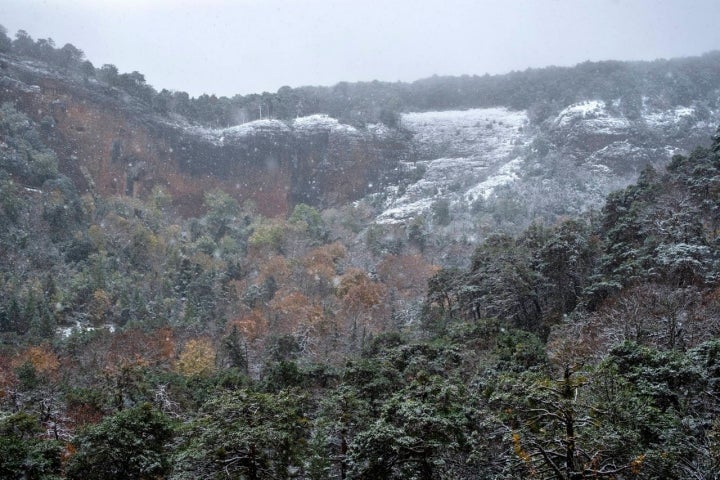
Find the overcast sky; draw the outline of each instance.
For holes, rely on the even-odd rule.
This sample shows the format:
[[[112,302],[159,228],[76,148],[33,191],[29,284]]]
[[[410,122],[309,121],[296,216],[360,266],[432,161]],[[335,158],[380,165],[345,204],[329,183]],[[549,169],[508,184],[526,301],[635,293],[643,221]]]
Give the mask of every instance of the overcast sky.
[[[492,74],[552,65],[571,65],[587,60],[648,60],[700,54],[720,47],[720,0],[256,0],[0,0],[0,21],[12,38],[18,29],[25,29],[34,39],[51,37],[59,47],[68,42],[83,50],[96,67],[112,62],[123,72],[140,71],[156,89],[185,90],[193,96],[208,92],[226,96],[277,90],[280,86],[333,85],[340,81],[411,81],[433,75]]]

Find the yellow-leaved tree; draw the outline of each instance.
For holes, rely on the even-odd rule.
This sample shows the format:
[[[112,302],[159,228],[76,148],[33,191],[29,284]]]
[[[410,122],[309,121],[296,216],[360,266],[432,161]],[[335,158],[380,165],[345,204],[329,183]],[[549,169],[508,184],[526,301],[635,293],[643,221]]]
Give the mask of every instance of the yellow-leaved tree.
[[[209,339],[201,338],[196,339],[192,339],[188,341],[180,354],[175,366],[177,371],[185,376],[206,376],[212,374],[215,368],[216,351]]]

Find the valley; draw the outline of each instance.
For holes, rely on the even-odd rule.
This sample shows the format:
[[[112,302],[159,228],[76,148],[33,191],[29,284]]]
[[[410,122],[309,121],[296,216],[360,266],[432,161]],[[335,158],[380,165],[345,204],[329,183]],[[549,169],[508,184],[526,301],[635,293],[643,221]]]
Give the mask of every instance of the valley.
[[[121,73],[111,64],[96,68],[76,48],[21,50],[23,35],[0,44],[0,414],[0,477],[16,479],[197,478],[309,479],[714,478],[720,470],[718,409],[720,310],[720,54],[649,62],[593,62],[492,76],[433,77],[411,83],[343,82],[332,87],[302,87],[229,98],[153,89],[139,72]]]

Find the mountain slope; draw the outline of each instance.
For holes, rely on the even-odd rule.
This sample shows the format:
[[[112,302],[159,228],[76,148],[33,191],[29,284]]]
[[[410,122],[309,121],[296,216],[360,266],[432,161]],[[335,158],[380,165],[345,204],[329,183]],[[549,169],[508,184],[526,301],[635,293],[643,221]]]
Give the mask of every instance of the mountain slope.
[[[683,152],[708,139],[719,119],[720,76],[709,75],[720,66],[720,56],[711,54],[696,58],[648,63],[601,62],[572,68],[535,70],[494,77],[437,78],[406,85],[341,84],[331,93],[338,101],[375,102],[386,95],[385,123],[350,125],[327,114],[346,119],[349,112],[338,112],[332,102],[322,107],[327,90],[315,90],[319,104],[307,100],[313,89],[284,91],[267,98],[278,113],[291,111],[279,105],[314,104],[306,112],[325,112],[291,118],[256,120],[223,128],[198,125],[170,110],[159,109],[151,94],[138,83],[109,81],[97,71],[78,71],[11,54],[2,54],[0,101],[13,101],[36,122],[45,122],[45,140],[58,154],[60,169],[83,190],[91,189],[101,195],[118,194],[146,198],[156,186],[170,190],[176,210],[186,216],[200,214],[202,192],[219,187],[240,201],[253,200],[263,214],[285,214],[300,202],[322,207],[336,207],[368,197],[380,224],[398,224],[416,219],[453,237],[480,237],[497,228],[517,232],[534,218],[554,219],[596,206],[609,191],[632,181],[645,164],[665,165],[674,153]],[[397,113],[396,108],[441,105],[494,105],[490,108]],[[429,101],[431,92],[448,94],[452,102]],[[552,81],[567,85],[566,96],[560,96]],[[390,100],[393,95],[406,99],[400,103]],[[359,111],[355,117],[374,118]],[[228,103],[217,99],[217,108]]]
[[[274,215],[287,213],[299,202],[336,206],[360,198],[372,184],[380,185],[393,170],[392,162],[407,155],[403,136],[387,129],[355,129],[323,116],[312,116],[285,123],[275,120],[259,120],[235,127],[214,129],[190,125],[184,118],[158,115],[153,109],[118,88],[107,86],[92,78],[82,79],[44,63],[8,55],[0,55],[3,66],[0,93],[0,102],[12,102],[34,120],[45,124],[44,139],[58,154],[61,171],[73,179],[82,191],[91,190],[100,195],[125,195],[146,198],[155,186],[165,187],[172,194],[177,209],[185,215],[198,215],[203,191],[220,188],[241,201],[253,200],[264,214]]]
[[[676,153],[687,153],[689,148],[706,143],[720,121],[720,112],[706,108],[702,101],[663,110],[647,101],[637,117],[629,118],[616,108],[618,102],[609,103],[599,100],[588,100],[568,107],[537,125],[530,122],[526,111],[516,111],[500,108],[402,114],[401,125],[413,134],[414,161],[400,164],[406,173],[404,184],[387,189],[385,203],[377,221],[381,223],[403,223],[422,216],[428,224],[432,223],[434,205],[443,202],[449,205],[449,217],[440,226],[449,232],[472,232],[479,235],[501,228],[516,232],[533,220],[541,218],[551,222],[564,215],[574,215],[598,206],[610,191],[633,182],[646,164],[662,168]]]

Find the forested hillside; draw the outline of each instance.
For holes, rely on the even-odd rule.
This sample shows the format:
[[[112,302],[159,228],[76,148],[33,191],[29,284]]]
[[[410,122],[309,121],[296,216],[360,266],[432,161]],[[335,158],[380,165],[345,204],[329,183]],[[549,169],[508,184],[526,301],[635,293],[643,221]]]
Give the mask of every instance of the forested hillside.
[[[14,41],[1,34],[0,128],[0,477],[11,479],[260,479],[715,478],[719,476],[720,314],[720,132],[687,154],[673,154],[705,131],[717,116],[719,56],[636,64],[609,62],[485,77],[439,78],[407,84],[341,84],[333,88],[282,89],[277,94],[216,101],[223,107],[208,114],[181,110],[182,93],[156,92],[140,76],[91,66],[77,49],[52,45],[19,32]],[[252,112],[261,105],[276,118],[242,124],[222,112]],[[592,182],[611,171],[622,172],[622,188],[603,196],[616,177],[601,184]],[[531,213],[526,206],[555,192],[572,192]],[[329,190],[329,173],[347,174],[346,187]],[[187,109],[216,103],[203,98],[186,101]],[[462,184],[472,166],[483,182]],[[460,112],[408,112],[414,110],[470,108]],[[511,192],[538,187],[523,199]],[[571,89],[553,90],[558,77]]]
[[[476,248],[470,269],[434,271],[417,257],[385,257],[375,279],[348,264],[344,246],[328,242],[329,227],[311,207],[298,207],[287,220],[262,220],[218,192],[207,194],[208,215],[182,225],[166,224],[161,213],[167,201],[159,190],[151,203],[80,196],[55,170],[52,157],[33,136],[37,126],[6,106],[3,112],[4,155],[3,216],[2,403],[0,468],[6,478],[217,478],[225,475],[252,478],[705,478],[718,474],[717,414],[718,342],[717,246],[720,143],[675,158],[665,173],[647,169],[636,184],[610,195],[602,211],[550,227],[534,225],[517,238],[498,234]],[[422,312],[385,312],[390,297],[408,295],[432,274]],[[56,329],[88,318],[80,329]]]

